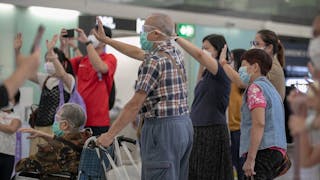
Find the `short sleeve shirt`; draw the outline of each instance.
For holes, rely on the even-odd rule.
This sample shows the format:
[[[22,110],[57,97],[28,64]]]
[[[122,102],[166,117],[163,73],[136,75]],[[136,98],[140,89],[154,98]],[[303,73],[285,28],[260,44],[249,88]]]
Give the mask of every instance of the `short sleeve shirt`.
[[[257,85],[253,83],[248,87],[247,94],[247,100],[248,106],[251,112],[254,108],[263,107],[261,108],[266,108],[267,104],[265,97],[264,97],[262,89]]]
[[[196,86],[194,92],[194,98],[191,109],[191,116],[190,116],[194,126],[204,126],[220,124],[226,124],[226,111],[229,101],[229,97],[230,93],[231,83],[229,79],[221,66],[218,62],[218,69],[217,74],[213,74],[206,69],[203,74],[200,80]]]
[[[1,143],[0,149],[0,153],[6,154],[14,156],[15,155],[16,137],[16,133],[9,134],[4,132],[0,131],[0,145]],[[9,126],[13,120],[17,120],[21,122],[21,119],[19,115],[15,113],[8,113],[1,111],[0,112],[0,124],[6,125]]]
[[[98,73],[93,67],[88,57],[89,56],[82,57],[78,57],[71,59],[71,63],[74,71],[77,76],[78,91],[84,100],[86,105],[87,113],[87,119],[86,126],[95,126],[93,127],[110,126],[109,107],[109,94],[110,94],[114,78],[114,76],[117,64],[117,61],[114,55],[110,54],[103,53],[99,55],[103,62],[107,64],[108,68],[108,72],[104,74]]]

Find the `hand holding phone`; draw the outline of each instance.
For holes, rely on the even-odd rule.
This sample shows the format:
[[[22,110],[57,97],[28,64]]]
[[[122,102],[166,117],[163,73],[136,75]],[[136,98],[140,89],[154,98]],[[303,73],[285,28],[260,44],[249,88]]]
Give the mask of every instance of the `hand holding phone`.
[[[40,43],[44,32],[45,30],[44,26],[43,25],[39,25],[36,36],[35,37],[31,50],[30,49],[31,55],[35,50],[36,49],[40,47]]]
[[[74,36],[74,31],[76,30],[72,29],[68,29],[67,31],[66,29],[66,33],[62,35],[62,37],[67,38],[73,38]]]

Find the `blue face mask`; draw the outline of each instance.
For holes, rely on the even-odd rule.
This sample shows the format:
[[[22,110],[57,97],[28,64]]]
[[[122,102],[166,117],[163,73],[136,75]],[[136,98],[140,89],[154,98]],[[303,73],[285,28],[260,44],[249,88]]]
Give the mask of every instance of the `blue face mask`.
[[[144,50],[148,50],[148,51],[152,50],[153,46],[153,42],[152,42],[148,40],[147,39],[148,32],[144,32],[140,33],[140,40],[141,48]]]
[[[54,134],[54,135],[59,136],[57,137],[63,136],[64,132],[60,129],[60,123],[57,121],[55,121],[52,126],[52,130]]]
[[[247,69],[247,67],[240,67],[238,71],[240,76],[241,81],[245,84],[248,85],[250,80],[250,76],[252,75],[248,74]]]

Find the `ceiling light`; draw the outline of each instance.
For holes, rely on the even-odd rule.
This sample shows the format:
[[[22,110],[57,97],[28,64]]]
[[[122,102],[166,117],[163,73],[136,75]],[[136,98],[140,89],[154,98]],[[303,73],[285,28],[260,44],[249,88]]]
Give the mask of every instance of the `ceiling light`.
[[[42,17],[48,18],[59,19],[72,19],[77,18],[80,14],[80,12],[75,10],[71,10],[55,8],[40,7],[36,6],[32,6],[28,8],[32,14]]]
[[[14,9],[15,6],[11,4],[4,3],[0,3],[0,10],[9,10]]]

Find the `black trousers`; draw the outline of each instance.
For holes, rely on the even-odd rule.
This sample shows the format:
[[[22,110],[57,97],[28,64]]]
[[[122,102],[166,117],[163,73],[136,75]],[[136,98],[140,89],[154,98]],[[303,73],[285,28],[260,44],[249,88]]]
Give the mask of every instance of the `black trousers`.
[[[243,157],[239,157],[240,139],[240,130],[236,130],[238,131],[230,131],[231,142],[231,146],[232,162],[234,167],[236,168],[237,172],[238,180],[243,180],[244,178],[244,173],[242,169],[242,167],[244,163],[244,159]]]
[[[11,178],[12,172],[14,167],[14,163],[15,157],[11,155],[0,153],[0,173],[1,177],[0,179],[3,180],[10,180]]]
[[[282,153],[276,150],[269,149],[265,149],[263,150],[259,150],[256,157],[255,161],[255,165],[254,169],[256,173],[255,177],[254,175],[254,180],[272,180],[277,176],[276,169],[280,166],[284,159]],[[249,177],[244,178],[250,180],[252,179]]]

